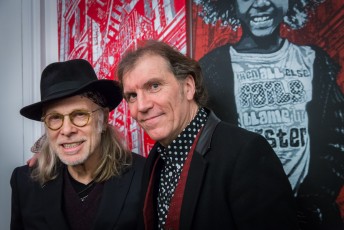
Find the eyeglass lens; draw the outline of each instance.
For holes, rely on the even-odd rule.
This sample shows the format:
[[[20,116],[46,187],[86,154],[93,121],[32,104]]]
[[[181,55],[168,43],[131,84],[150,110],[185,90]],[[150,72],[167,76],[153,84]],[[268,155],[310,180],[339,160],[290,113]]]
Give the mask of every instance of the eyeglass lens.
[[[90,112],[83,110],[78,110],[74,111],[69,114],[62,115],[64,114],[55,113],[49,114],[44,117],[44,121],[45,123],[50,129],[55,130],[59,129],[63,125],[64,119],[65,116],[68,116],[72,124],[78,127],[82,127],[86,125],[87,125],[88,122],[91,114],[92,113],[98,110],[98,109],[91,112]]]

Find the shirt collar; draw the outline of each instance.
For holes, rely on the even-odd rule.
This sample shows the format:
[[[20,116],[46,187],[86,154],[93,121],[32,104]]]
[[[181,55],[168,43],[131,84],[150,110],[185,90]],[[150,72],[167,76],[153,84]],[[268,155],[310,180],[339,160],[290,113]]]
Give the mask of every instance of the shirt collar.
[[[184,129],[171,144],[166,147],[166,148],[159,143],[158,142],[157,151],[161,156],[161,157],[165,162],[167,164],[181,160],[185,160],[186,157],[191,148],[192,145],[199,131],[203,127],[207,120],[209,114],[207,112],[204,108],[200,108],[194,118]]]

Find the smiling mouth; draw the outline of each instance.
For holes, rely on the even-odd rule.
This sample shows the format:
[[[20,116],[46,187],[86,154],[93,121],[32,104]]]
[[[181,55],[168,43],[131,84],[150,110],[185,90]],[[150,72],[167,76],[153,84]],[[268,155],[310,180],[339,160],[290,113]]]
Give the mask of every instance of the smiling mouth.
[[[257,17],[253,17],[250,21],[250,25],[253,27],[267,27],[271,26],[273,22],[273,18],[269,16],[261,16]]]
[[[74,148],[82,144],[83,142],[82,140],[81,142],[77,142],[73,143],[62,144],[62,147],[66,149]]]
[[[156,115],[152,116],[142,119],[141,118],[141,122],[145,122],[156,119],[157,118],[161,116],[161,114]]]
[[[142,118],[140,123],[145,125],[147,127],[151,126],[155,124],[157,120],[161,115],[155,115],[157,116],[152,116],[148,118],[143,119]]]

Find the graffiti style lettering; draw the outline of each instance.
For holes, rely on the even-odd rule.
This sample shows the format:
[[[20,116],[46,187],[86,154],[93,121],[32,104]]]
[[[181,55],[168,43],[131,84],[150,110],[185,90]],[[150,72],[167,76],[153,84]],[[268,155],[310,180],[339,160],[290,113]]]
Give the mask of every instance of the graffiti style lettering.
[[[292,112],[291,117],[295,123],[298,122],[298,123],[303,122],[306,118],[306,111],[302,110],[294,110],[293,108]]]
[[[264,68],[260,68],[259,71],[262,80],[263,79],[279,79],[284,77],[284,75],[282,71],[280,71],[280,69],[276,67],[275,68],[263,67]]]
[[[253,130],[263,136],[264,136],[272,147],[273,148],[297,148],[305,146],[306,142],[307,132],[306,128],[291,128],[287,131],[280,129],[276,130],[278,131],[271,129],[259,129]]]
[[[306,69],[302,70],[301,69],[297,70],[289,69],[285,69],[285,76],[301,77],[310,77],[310,73],[309,70]]]
[[[255,107],[257,108],[265,106],[293,104],[305,102],[305,97],[306,93],[303,85],[301,81],[297,80],[289,81],[286,87],[280,82],[278,81],[262,82],[249,84],[245,84],[240,88],[240,92],[239,97],[240,103],[243,108]]]
[[[256,69],[252,69],[236,73],[236,78],[241,81],[246,80],[250,80],[250,81],[254,80],[269,79],[281,79],[286,76],[289,77],[310,77],[310,73],[309,70],[305,69],[296,69],[298,70],[290,69],[286,69],[283,71],[276,67],[263,67]]]
[[[286,109],[280,109],[282,110],[277,110],[257,111],[259,112],[254,111],[248,112],[244,112],[242,116],[242,120],[244,127],[261,125],[272,124],[283,124],[290,123],[291,121],[291,117],[289,111]]]
[[[269,79],[279,79],[284,77],[284,73],[279,68],[275,67],[274,68],[270,67],[262,67],[258,69],[252,69],[245,71],[241,71],[243,72],[236,73],[236,78],[241,81],[246,80],[250,80],[250,81],[254,80]]]

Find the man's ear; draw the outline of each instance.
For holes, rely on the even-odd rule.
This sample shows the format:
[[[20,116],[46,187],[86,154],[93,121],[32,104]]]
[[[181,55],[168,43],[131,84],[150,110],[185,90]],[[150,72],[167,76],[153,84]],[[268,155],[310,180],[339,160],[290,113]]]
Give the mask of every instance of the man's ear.
[[[185,79],[184,82],[184,86],[185,94],[188,100],[193,100],[194,98],[195,93],[196,89],[194,77],[193,79],[192,75],[188,75]]]

